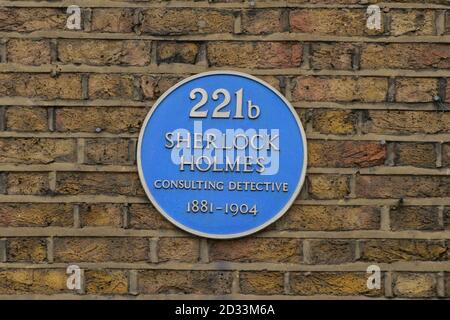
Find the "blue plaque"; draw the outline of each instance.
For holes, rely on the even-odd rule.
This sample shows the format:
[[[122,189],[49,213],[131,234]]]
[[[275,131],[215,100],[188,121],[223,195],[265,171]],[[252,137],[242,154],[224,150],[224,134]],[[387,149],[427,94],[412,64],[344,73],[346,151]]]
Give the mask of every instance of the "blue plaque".
[[[228,71],[217,71],[199,74],[185,79],[171,88],[160,97],[147,115],[139,136],[137,160],[140,179],[147,195],[158,211],[179,228],[200,236],[223,239],[241,237],[258,231],[280,218],[292,204],[298,195],[304,181],[307,161],[306,141],[304,131],[295,110],[279,92],[263,81],[246,74]]]

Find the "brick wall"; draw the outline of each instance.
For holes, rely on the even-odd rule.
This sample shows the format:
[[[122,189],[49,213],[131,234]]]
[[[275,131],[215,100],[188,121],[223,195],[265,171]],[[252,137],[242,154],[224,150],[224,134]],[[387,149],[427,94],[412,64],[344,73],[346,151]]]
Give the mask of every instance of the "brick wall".
[[[35,298],[51,295],[74,299],[108,296],[134,298],[189,298],[226,296],[239,298],[370,297],[383,298],[450,297],[450,112],[450,73],[450,2],[446,0],[413,0],[383,1],[381,30],[367,30],[365,12],[368,4],[378,0],[310,0],[250,1],[85,1],[78,1],[82,9],[82,30],[66,30],[66,2],[0,1],[0,298],[12,298],[22,295]],[[138,179],[135,154],[138,131],[151,104],[168,88],[186,76],[213,69],[235,69],[263,78],[281,91],[296,107],[307,133],[309,152],[308,175],[300,197],[284,217],[257,235],[230,241],[213,241],[194,237],[175,228],[150,206]],[[66,289],[66,267],[75,263],[85,270],[81,292]],[[381,290],[368,290],[366,268],[373,263],[380,266],[383,273]],[[438,95],[445,103],[432,101]]]

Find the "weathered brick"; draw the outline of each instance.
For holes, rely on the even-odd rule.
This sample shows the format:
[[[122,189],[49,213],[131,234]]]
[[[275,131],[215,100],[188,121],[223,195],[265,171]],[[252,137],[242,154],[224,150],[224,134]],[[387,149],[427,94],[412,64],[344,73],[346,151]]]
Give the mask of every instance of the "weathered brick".
[[[308,187],[308,191],[310,196],[314,199],[338,199],[343,198],[349,195],[350,191],[349,180],[349,176],[333,175],[307,175]]]
[[[387,155],[386,146],[377,142],[345,141],[327,141],[311,140],[308,144],[308,164],[312,167],[369,167],[383,164]]]
[[[450,113],[446,112],[424,111],[392,111],[370,110],[365,112],[364,120],[363,131],[367,133],[394,134],[419,133],[424,133],[429,134],[450,132]]]
[[[361,68],[366,69],[391,68],[411,69],[448,68],[450,67],[450,46],[446,44],[410,43],[394,43],[392,44],[366,44],[362,46],[361,55]]]
[[[311,44],[311,55],[310,59],[311,67],[318,70],[323,69],[350,70],[353,68],[353,56],[356,51],[356,47],[351,44],[343,43],[333,44],[320,43],[316,44]]]
[[[7,193],[12,195],[16,194],[29,195],[42,195],[50,192],[49,185],[48,177],[48,173],[32,172],[14,172],[7,174],[6,182],[7,186]]]
[[[80,238],[60,238],[54,238],[54,262],[61,262],[131,262],[148,261],[149,245],[148,239],[142,238],[127,238],[121,237],[115,238],[111,237],[95,238],[86,237]]]
[[[231,272],[223,271],[181,271],[159,270],[145,270],[138,273],[138,288],[140,293],[153,294],[208,294],[219,295],[231,293],[232,276]]]
[[[283,294],[284,288],[284,277],[283,273],[279,272],[262,271],[258,272],[253,271],[249,272],[240,272],[239,276],[241,292],[244,294],[270,295],[279,294]]]
[[[0,294],[47,294],[68,293],[70,290],[66,287],[67,276],[65,270],[49,269],[4,269],[0,271]]]
[[[293,294],[305,296],[318,295],[354,296],[358,295],[371,296],[380,296],[382,293],[382,289],[369,289],[367,286],[367,273],[351,272],[293,272],[291,275],[290,287]]]
[[[310,249],[309,263],[316,264],[336,264],[349,263],[355,261],[355,242],[350,240],[308,240]]]
[[[291,263],[300,262],[301,258],[301,249],[302,251],[301,241],[297,239],[256,238],[246,238],[227,241],[212,241],[210,244],[210,261],[226,261],[249,262],[256,262],[260,261],[265,262],[289,262]]]
[[[72,205],[68,204],[38,203],[16,203],[18,204],[10,203],[3,203],[0,207],[0,226],[5,227],[44,227],[51,226],[55,227],[72,226],[73,222]]]
[[[444,215],[443,213],[444,221],[444,225],[446,230],[450,229],[450,207],[446,207],[444,210]]]
[[[133,204],[129,206],[129,211],[130,219],[129,224],[130,228],[137,229],[148,229],[152,230],[169,229],[176,229],[176,227],[166,219],[150,204]]]
[[[87,294],[128,294],[128,281],[127,272],[123,270],[88,270],[84,272],[85,278],[85,289]]]
[[[208,43],[207,48],[208,59],[211,66],[220,67],[230,66],[231,67],[258,68],[266,69],[271,68],[286,68],[299,67],[302,59],[302,48],[299,43],[291,42],[219,42]]]
[[[89,76],[88,87],[88,93],[90,99],[109,99],[113,98],[128,99],[132,99],[134,91],[133,82],[133,76],[129,75],[113,74],[93,74]]]
[[[140,31],[144,33],[159,35],[195,34],[216,33],[232,33],[234,26],[234,16],[232,11],[205,9],[177,8],[178,9],[166,8],[152,8],[147,10],[143,11],[143,17],[141,23]]]
[[[75,140],[71,139],[58,139],[36,138],[0,138],[0,163],[26,163],[30,164],[34,163],[45,164],[56,162],[71,162],[75,160]]]
[[[91,19],[91,31],[99,32],[103,32],[126,33],[133,32],[134,23],[133,22],[134,10],[131,8],[99,8],[92,10]]]
[[[93,108],[95,107],[75,107],[73,108],[58,108],[55,113],[56,115],[56,131],[65,132],[94,132],[103,131],[113,133],[138,132],[148,110],[142,108],[124,107],[117,108],[103,107]]]
[[[157,54],[159,63],[180,63],[195,64],[199,51],[199,46],[197,43],[187,42],[158,42]]]
[[[437,283],[435,275],[431,273],[409,273],[403,272],[401,273],[395,273],[393,279],[393,290],[394,296],[398,297],[407,298],[425,298],[436,297]]]
[[[7,262],[20,262],[41,263],[46,261],[47,255],[46,240],[42,238],[8,238],[6,247],[7,257]]]
[[[123,215],[122,205],[118,204],[85,204],[80,205],[79,211],[80,217],[80,225],[83,227],[99,226],[122,227]]]
[[[283,230],[318,231],[340,231],[363,230],[379,229],[380,223],[380,211],[377,207],[360,206],[310,206],[304,205],[298,206],[294,205],[277,223],[277,229]]]
[[[47,109],[42,107],[8,107],[5,113],[6,129],[12,131],[47,131],[48,129]]]
[[[294,82],[295,86],[293,90],[293,99],[297,101],[299,100],[312,101],[332,101],[349,102],[353,101],[374,102],[381,102],[386,100],[387,90],[388,86],[387,79],[383,78],[370,77],[360,78],[344,76],[345,77],[331,77],[303,76],[297,78]]]
[[[21,64],[28,65],[38,65],[47,64],[51,63],[50,44],[49,40],[39,40],[17,39],[10,39],[7,44],[7,58],[8,62]]]
[[[66,194],[70,195],[85,194],[97,194],[116,195],[139,196],[145,195],[137,174],[133,173],[120,173],[98,172],[57,172],[56,191],[57,194]]]
[[[32,8],[10,7],[2,7],[0,10],[0,30],[3,31],[26,32],[39,31],[44,31],[65,30],[67,18],[66,8]]]
[[[427,167],[431,168],[436,167],[436,154],[435,145],[431,143],[397,143],[395,146],[395,151],[396,155],[394,160],[396,165],[416,166],[421,167]]]
[[[130,40],[88,40],[68,39],[66,40],[60,40],[58,44],[58,60],[64,64],[69,64],[104,65],[119,65],[144,66],[150,64],[150,51],[151,45],[150,41]]]
[[[281,10],[274,10],[270,9],[268,10],[253,9],[249,10],[242,11],[242,32],[246,34],[266,34],[279,32],[283,32],[283,27],[281,14]]]
[[[442,147],[442,166],[446,167],[450,166],[450,144],[443,144]]]
[[[182,77],[174,76],[155,76],[142,76],[140,79],[140,88],[142,92],[144,99],[154,100],[158,98],[166,91],[171,87],[183,79]]]
[[[421,240],[399,239],[377,240],[368,240],[362,241],[360,245],[361,253],[361,261],[371,261],[381,263],[391,263],[397,261],[439,261],[448,258],[448,250],[442,242],[438,241]]]
[[[0,75],[0,96],[14,97],[15,96],[31,98],[52,99],[81,99],[81,79],[80,75],[63,74],[53,77],[48,74],[30,74],[22,73],[18,74],[4,73]]]
[[[450,181],[450,176],[386,176],[382,175],[376,176],[367,176],[358,176],[356,179],[356,193],[358,197],[375,198],[393,198],[416,197],[448,197],[450,194],[450,188],[448,188]]]
[[[292,10],[290,13],[289,19],[292,32],[296,32],[314,34],[328,34],[342,36],[358,36],[370,34],[382,34],[384,30],[369,30],[366,26],[365,10],[335,9],[300,9],[298,10]]]
[[[132,164],[133,162],[130,158],[131,153],[134,152],[133,148],[130,149],[130,139],[87,139],[85,142],[85,162],[89,164]]]
[[[390,215],[391,229],[395,231],[404,230],[438,230],[442,229],[439,222],[439,216],[438,207],[412,206],[399,206],[401,207],[391,208]]]
[[[158,242],[158,251],[157,253],[159,262],[174,261],[196,263],[199,259],[199,240],[191,238],[161,238]]]
[[[357,127],[358,115],[355,111],[349,110],[312,110],[312,126],[315,131],[326,134],[340,134],[338,135],[352,134],[356,133]]]
[[[439,83],[438,79],[422,78],[401,78],[396,80],[396,89],[395,100],[398,102],[429,102],[433,101],[433,97],[439,92]]]
[[[392,10],[389,15],[391,22],[390,27],[390,31],[391,35],[395,36],[406,35],[434,35],[434,27],[435,11],[431,10]]]

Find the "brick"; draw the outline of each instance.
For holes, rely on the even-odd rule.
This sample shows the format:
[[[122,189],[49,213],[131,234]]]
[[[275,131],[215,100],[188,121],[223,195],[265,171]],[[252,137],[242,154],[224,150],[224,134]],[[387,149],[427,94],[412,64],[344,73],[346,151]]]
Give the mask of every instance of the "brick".
[[[123,270],[88,270],[84,272],[85,278],[85,289],[87,294],[106,294],[110,295],[117,294],[128,294],[128,281],[127,272]]]
[[[450,132],[450,114],[447,112],[438,112],[432,111],[428,112],[424,111],[389,111],[371,110],[365,112],[363,130],[366,133],[397,134],[418,133],[434,134],[437,133],[446,133]]]
[[[158,242],[158,262],[175,261],[184,262],[195,263],[199,261],[199,240],[190,238],[161,238]]]
[[[8,62],[21,64],[28,65],[36,65],[49,64],[51,63],[50,44],[49,40],[39,40],[17,39],[10,39],[7,43],[7,58]]]
[[[246,238],[227,241],[212,241],[210,244],[210,250],[209,252],[211,261],[224,261],[247,262],[284,262],[291,263],[300,262],[301,258],[301,252],[302,248],[300,240],[294,239],[256,238]]]
[[[291,275],[291,279],[290,284],[292,293],[296,295],[306,296],[317,295],[350,296],[355,296],[359,295],[368,296],[380,296],[383,290],[379,289],[368,289],[367,284],[367,274],[360,272],[293,272]]]
[[[352,70],[353,64],[352,66],[353,56],[356,52],[356,47],[353,45],[345,43],[331,44],[320,43],[316,44],[311,44],[311,54],[310,61],[312,69],[320,70],[323,69],[348,70]]]
[[[292,10],[289,17],[291,32],[296,32],[314,34],[326,34],[340,36],[359,36],[371,34],[382,34],[384,30],[370,30],[366,28],[366,23],[365,10],[333,9],[300,9],[298,10]]]
[[[327,141],[311,140],[308,145],[308,158],[309,166],[314,167],[370,167],[384,164],[387,155],[386,146],[377,142],[344,141]]]
[[[444,217],[444,225],[446,230],[450,229],[450,207],[446,207],[444,210],[443,219]]]
[[[126,238],[122,237],[116,238],[111,237],[95,238],[88,237],[78,238],[59,238],[54,238],[54,261],[57,262],[140,262],[148,260],[149,246],[148,239],[142,238]]]
[[[80,75],[65,74],[61,74],[55,77],[48,74],[30,74],[22,73],[18,74],[4,73],[0,75],[0,96],[5,97],[5,96],[12,97],[16,96],[21,97],[47,99],[81,99],[81,79]]]
[[[222,11],[211,9],[203,9],[179,8],[175,9],[167,8],[153,8],[143,11],[142,16],[140,31],[144,33],[159,35],[201,34],[210,33],[232,33],[234,26],[234,16],[232,11]]]
[[[393,290],[394,296],[398,297],[407,298],[425,298],[436,297],[437,283],[435,275],[431,273],[408,273],[404,272],[402,273],[395,273],[393,280]]]
[[[159,270],[145,270],[138,273],[138,287],[140,293],[149,294],[208,294],[219,295],[231,293],[232,273],[225,271],[181,271]]]
[[[382,175],[378,176],[357,176],[356,181],[356,193],[358,197],[375,198],[393,198],[416,197],[424,198],[425,197],[448,197],[450,194],[450,190],[448,186],[450,182],[450,177],[446,176],[387,176]]]
[[[307,175],[308,187],[308,191],[311,198],[316,199],[338,199],[343,198],[349,195],[350,191],[349,180],[349,176],[331,175]]]
[[[56,184],[56,193],[59,194],[73,195],[92,194],[118,195],[131,196],[141,196],[145,195],[137,174],[133,173],[119,173],[97,172],[58,172]]]
[[[244,271],[239,274],[241,293],[246,294],[269,295],[279,294],[283,294],[284,288],[284,277],[283,273],[279,272],[262,271],[258,272],[253,271],[249,272]]]
[[[450,166],[450,144],[443,144],[442,147],[442,166],[446,167]]]
[[[150,41],[130,40],[89,40],[85,39],[81,40],[77,39],[73,40],[59,40],[58,47],[58,60],[63,64],[80,64],[100,66],[107,65],[119,65],[144,66],[150,64],[150,51],[151,45]]]
[[[71,290],[68,290],[66,285],[67,277],[65,270],[49,269],[4,269],[0,271],[0,294],[8,294],[12,295],[17,294],[48,294],[67,293]]]
[[[280,81],[282,81],[279,77],[273,76],[258,76],[259,79],[264,81],[266,82],[274,88],[279,91],[281,91]]]
[[[445,292],[445,296],[448,297],[450,296],[450,273],[447,272],[445,275],[445,280],[444,278],[445,284],[444,282],[445,287],[444,288]]]
[[[80,219],[80,223],[82,227],[97,227],[101,226],[118,227],[120,228],[122,226],[123,216],[122,205],[118,204],[82,204],[79,209]]]
[[[182,77],[166,76],[142,76],[140,79],[140,89],[142,92],[144,99],[154,100],[158,98],[166,91],[171,87],[183,79]]]
[[[435,14],[433,10],[393,10],[390,14],[390,18],[391,22],[390,27],[390,31],[391,35],[395,36],[408,35],[434,35],[434,24]]]
[[[267,10],[254,9],[250,10],[246,10],[242,12],[242,32],[246,34],[267,34],[272,33],[283,32],[283,26],[282,21],[281,10]]]
[[[26,32],[39,31],[45,31],[64,30],[65,28],[67,19],[66,8],[57,9],[55,8],[38,8],[4,7],[0,9],[0,30],[3,31]]]
[[[42,107],[34,107],[8,107],[5,113],[6,129],[10,131],[30,132],[37,131],[41,132],[44,131],[48,131],[47,109]]]
[[[133,76],[129,75],[113,74],[93,74],[89,76],[88,89],[89,99],[109,99],[113,98],[128,99],[132,99],[134,90],[133,83]]]
[[[155,230],[168,229],[172,230],[177,228],[166,219],[150,204],[131,204],[129,208],[129,217],[130,215],[129,227],[133,229],[146,229]]]
[[[390,263],[398,261],[440,261],[445,259],[446,257],[448,249],[439,241],[420,240],[400,239],[380,240],[363,240],[360,246],[361,250],[361,261],[384,263]]]
[[[85,142],[85,163],[90,164],[111,164],[115,165],[122,164],[132,164],[133,162],[130,158],[130,154],[134,152],[133,148],[130,149],[130,139],[87,139]]]
[[[207,48],[208,59],[211,66],[218,67],[223,67],[227,66],[232,67],[255,68],[267,69],[272,68],[291,68],[300,66],[302,58],[302,48],[300,44],[295,42],[219,42],[208,43]]]
[[[350,102],[354,101],[371,102],[381,102],[386,100],[387,90],[388,86],[387,79],[383,78],[370,77],[360,78],[346,76],[342,77],[331,77],[303,76],[297,78],[294,81],[293,97],[294,101],[327,101]]]
[[[281,230],[300,231],[343,231],[379,229],[380,225],[380,211],[377,207],[359,206],[313,206],[303,205],[299,206],[295,205],[277,222],[277,229]]]
[[[49,185],[48,177],[48,173],[32,172],[15,172],[13,173],[8,173],[6,178],[7,190],[7,194],[13,195],[17,194],[24,195],[41,195],[46,194],[50,192]]]
[[[142,108],[124,107],[117,108],[109,107],[76,107],[72,108],[59,108],[55,110],[56,118],[56,131],[63,132],[98,132],[98,130],[111,133],[133,133],[138,132],[141,126],[147,112],[147,110]]]
[[[134,10],[130,8],[110,8],[104,9],[101,8],[97,9],[92,9],[91,20],[91,31],[100,32],[123,33],[129,33],[133,32],[134,23],[133,22]]]
[[[312,126],[315,131],[326,134],[336,134],[341,135],[352,134],[356,133],[357,129],[358,114],[354,111],[350,110],[312,110]]]
[[[192,64],[196,63],[197,58],[199,51],[199,46],[197,43],[187,42],[159,42],[157,50],[158,62],[161,63],[181,63]]]
[[[395,101],[400,102],[431,102],[433,98],[439,91],[439,83],[438,79],[420,78],[401,78],[396,80],[396,88]]]
[[[69,227],[73,225],[72,205],[68,204],[38,203],[20,203],[16,204],[12,203],[3,203],[0,207],[0,226],[5,227]]]
[[[7,254],[7,262],[22,262],[37,263],[41,263],[45,262],[47,257],[46,240],[41,238],[8,238],[6,250]]]
[[[401,165],[423,167],[433,168],[436,167],[436,154],[435,145],[431,143],[397,143],[395,146],[395,151],[396,155],[394,160],[396,165]]]
[[[75,151],[75,140],[71,139],[58,139],[36,138],[0,138],[0,163],[16,163],[39,164],[47,164],[55,162],[70,162],[74,161],[76,156]]]
[[[395,231],[406,230],[441,230],[442,228],[439,222],[439,216],[438,207],[412,206],[401,206],[399,207],[391,208],[390,215],[391,229]]]
[[[355,261],[355,242],[350,240],[308,240],[310,249],[309,263],[316,264],[336,264],[349,263]]]
[[[411,43],[396,43],[392,44],[366,44],[362,46],[361,55],[361,69],[393,68],[410,69],[428,69],[449,68],[450,64],[450,46],[446,44]]]

